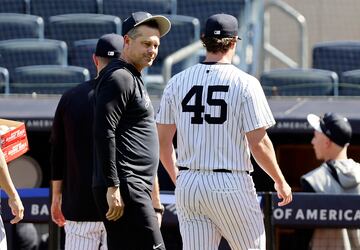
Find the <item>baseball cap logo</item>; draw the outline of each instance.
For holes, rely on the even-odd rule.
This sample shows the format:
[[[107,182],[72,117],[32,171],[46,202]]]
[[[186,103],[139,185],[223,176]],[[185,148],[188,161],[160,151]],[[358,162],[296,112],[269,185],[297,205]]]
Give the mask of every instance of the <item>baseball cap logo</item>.
[[[108,51],[107,54],[109,56],[114,56],[115,54],[115,52],[113,51]]]
[[[214,33],[214,35],[220,35],[221,33],[221,31],[219,30],[215,30]]]

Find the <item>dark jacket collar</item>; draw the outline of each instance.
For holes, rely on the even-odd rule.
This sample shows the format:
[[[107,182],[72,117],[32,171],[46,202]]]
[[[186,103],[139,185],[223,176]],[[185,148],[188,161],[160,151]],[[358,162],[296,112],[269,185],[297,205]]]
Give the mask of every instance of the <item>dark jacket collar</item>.
[[[132,65],[121,59],[113,59],[113,60],[109,62],[107,66],[102,69],[99,74],[98,79],[101,79],[104,74],[110,69],[115,67],[116,68],[121,68],[123,67],[129,70],[133,75],[137,77],[141,77],[141,73]]]

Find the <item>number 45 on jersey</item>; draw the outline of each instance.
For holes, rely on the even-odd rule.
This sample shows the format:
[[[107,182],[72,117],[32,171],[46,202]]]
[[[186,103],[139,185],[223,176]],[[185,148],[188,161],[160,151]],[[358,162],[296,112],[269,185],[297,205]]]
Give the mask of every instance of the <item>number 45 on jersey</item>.
[[[214,85],[208,86],[204,94],[207,94],[206,101],[207,105],[212,106],[216,106],[220,107],[220,116],[216,117],[211,116],[211,114],[206,114],[203,116],[204,110],[205,112],[205,107],[202,102],[203,90],[204,86],[200,85],[194,85],[188,92],[185,96],[181,103],[183,112],[191,112],[195,114],[191,118],[191,124],[203,124],[204,120],[209,124],[223,124],[227,119],[227,103],[222,99],[217,99],[212,96],[216,92],[228,92],[229,86],[221,85]],[[195,104],[193,105],[188,103],[195,95]]]

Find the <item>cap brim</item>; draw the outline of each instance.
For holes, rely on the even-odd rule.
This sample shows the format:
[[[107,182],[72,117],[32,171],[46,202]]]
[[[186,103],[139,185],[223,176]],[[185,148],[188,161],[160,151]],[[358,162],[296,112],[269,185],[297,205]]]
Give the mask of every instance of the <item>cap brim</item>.
[[[308,116],[307,114],[307,120],[312,127],[317,131],[321,132],[322,134],[322,130],[320,126],[320,117],[313,114],[309,114]]]
[[[153,20],[157,22],[159,26],[160,36],[161,37],[165,35],[170,31],[171,27],[171,23],[169,19],[164,16],[160,15],[156,15],[145,19],[135,25],[134,27],[138,26],[143,23],[148,21]]]
[[[202,37],[209,37],[207,38],[216,37],[214,36],[207,36],[203,33],[202,32]],[[231,37],[218,37],[218,39],[225,38],[234,38],[234,36],[229,36]],[[243,39],[238,36],[236,36],[237,41],[238,40],[242,40]]]

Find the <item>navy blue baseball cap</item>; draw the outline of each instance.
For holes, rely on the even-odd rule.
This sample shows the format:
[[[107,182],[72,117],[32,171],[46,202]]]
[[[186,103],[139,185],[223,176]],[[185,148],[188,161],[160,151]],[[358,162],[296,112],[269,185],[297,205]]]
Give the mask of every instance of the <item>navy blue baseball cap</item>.
[[[131,14],[128,18],[124,20],[122,27],[122,34],[123,36],[127,34],[130,30],[146,22],[152,21],[152,20],[158,23],[160,33],[160,37],[166,35],[169,31],[171,27],[171,23],[167,17],[160,15],[154,15],[154,16],[149,13],[140,11],[141,12],[135,12]]]
[[[238,20],[234,16],[227,14],[216,14],[209,17],[206,22],[205,29],[204,37],[208,37],[223,38],[229,38],[238,36]],[[240,38],[237,39],[241,40]]]
[[[124,40],[122,36],[117,34],[111,33],[113,34],[106,34],[100,37],[98,41],[96,46],[95,55],[101,57],[114,58],[118,58],[120,55],[122,51],[124,43]]]
[[[324,114],[324,116],[320,117],[310,113],[307,117],[309,124],[316,130],[326,135],[331,141],[340,146],[343,147],[349,144],[351,140],[352,134],[352,129],[348,119],[338,114],[329,112]]]

